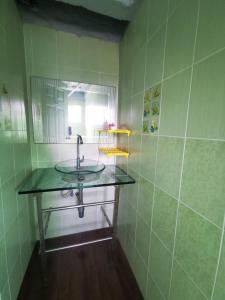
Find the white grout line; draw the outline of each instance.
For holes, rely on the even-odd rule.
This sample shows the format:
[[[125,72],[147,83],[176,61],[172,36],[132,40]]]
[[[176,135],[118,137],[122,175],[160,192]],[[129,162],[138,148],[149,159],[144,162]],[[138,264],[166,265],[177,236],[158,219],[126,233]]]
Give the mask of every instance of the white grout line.
[[[209,299],[213,300],[216,284],[220,263],[222,252],[223,246],[225,226],[225,213],[224,215],[223,227],[222,231],[220,245],[219,251],[217,264],[216,269],[214,281],[212,291],[211,298]]]
[[[200,4],[200,0],[198,0],[198,4],[196,22],[195,38],[194,43],[193,52],[192,63],[191,74],[189,91],[188,102],[186,118],[185,133],[184,143],[183,148],[183,154],[181,166],[180,179],[179,188],[178,203],[177,207],[176,218],[174,234],[172,261],[169,289],[168,298],[170,298],[171,289],[173,272],[174,265],[174,261],[176,242],[176,238],[178,223],[178,218],[180,202],[181,191],[183,175],[184,163],[185,154],[186,140],[187,133],[188,127],[189,111],[191,96],[192,84],[194,67],[193,62],[194,64],[195,53],[197,41],[198,26],[199,22]]]

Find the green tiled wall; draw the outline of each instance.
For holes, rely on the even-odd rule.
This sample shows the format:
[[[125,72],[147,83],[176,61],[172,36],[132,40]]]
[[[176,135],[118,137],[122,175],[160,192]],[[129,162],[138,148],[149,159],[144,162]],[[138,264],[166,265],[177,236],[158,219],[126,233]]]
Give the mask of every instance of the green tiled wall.
[[[128,142],[121,137],[120,144],[131,152],[128,161],[118,160],[137,180],[136,187],[128,186],[122,190],[119,214],[119,237],[136,277],[145,300],[225,300],[225,239],[224,235],[225,195],[225,139],[224,135],[225,95],[224,79],[225,75],[225,44],[224,40],[225,24],[224,12],[225,4],[224,0],[150,0],[144,0],[134,21],[130,25],[120,45],[119,113],[120,124],[125,124],[134,131]],[[159,83],[162,83],[162,99],[160,105],[159,128],[154,134],[142,134],[143,98],[145,91]]]
[[[33,206],[31,201],[27,197],[17,196],[17,187],[31,169],[31,159],[29,141],[27,135],[25,108],[26,104],[26,88],[25,66],[22,25],[14,0],[1,0],[0,3],[0,300],[16,300],[18,292],[32,252],[34,242],[33,223]]]

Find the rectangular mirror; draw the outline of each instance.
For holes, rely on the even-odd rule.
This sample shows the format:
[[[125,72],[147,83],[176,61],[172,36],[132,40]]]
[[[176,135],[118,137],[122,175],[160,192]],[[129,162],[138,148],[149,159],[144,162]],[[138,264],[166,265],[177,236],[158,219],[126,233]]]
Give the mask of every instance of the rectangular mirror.
[[[100,137],[104,143],[112,142],[102,134],[99,138],[98,130],[108,127],[109,124],[116,124],[116,106],[117,92],[115,87],[104,86],[87,83],[74,82],[70,81],[50,79],[39,77],[31,77],[32,112],[34,143],[72,143],[76,142],[76,135],[81,134],[85,143],[98,143]]]

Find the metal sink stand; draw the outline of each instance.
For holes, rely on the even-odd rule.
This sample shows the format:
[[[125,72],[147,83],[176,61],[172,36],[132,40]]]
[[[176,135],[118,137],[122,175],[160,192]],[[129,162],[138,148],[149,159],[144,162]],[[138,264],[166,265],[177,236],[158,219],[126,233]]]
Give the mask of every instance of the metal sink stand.
[[[39,234],[40,238],[40,249],[41,261],[43,276],[44,285],[47,285],[48,281],[47,274],[47,253],[61,250],[68,249],[81,246],[100,242],[113,239],[116,235],[117,229],[118,209],[119,205],[120,187],[119,185],[115,185],[115,193],[114,200],[97,202],[75,205],[56,207],[52,207],[45,209],[42,208],[42,193],[37,193],[36,196],[37,211],[38,221]],[[92,206],[101,206],[102,213],[105,217],[107,222],[112,229],[112,236],[100,239],[93,240],[81,243],[79,243],[61,247],[49,249],[46,249],[46,245],[45,238],[48,224],[51,211],[52,212],[64,210],[73,209],[84,207],[90,207]],[[114,204],[113,215],[113,220],[112,225],[109,219],[103,206],[103,205]],[[47,220],[44,226],[43,215],[47,213],[49,213]]]

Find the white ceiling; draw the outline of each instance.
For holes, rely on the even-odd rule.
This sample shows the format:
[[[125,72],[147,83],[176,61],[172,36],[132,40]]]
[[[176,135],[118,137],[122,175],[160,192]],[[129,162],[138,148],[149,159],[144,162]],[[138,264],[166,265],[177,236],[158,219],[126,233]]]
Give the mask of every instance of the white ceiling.
[[[86,8],[92,11],[112,17],[122,20],[131,20],[135,12],[138,5],[141,0],[56,0],[58,1],[68,3],[72,5],[85,7]]]

